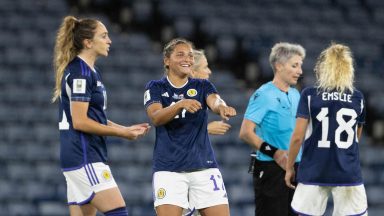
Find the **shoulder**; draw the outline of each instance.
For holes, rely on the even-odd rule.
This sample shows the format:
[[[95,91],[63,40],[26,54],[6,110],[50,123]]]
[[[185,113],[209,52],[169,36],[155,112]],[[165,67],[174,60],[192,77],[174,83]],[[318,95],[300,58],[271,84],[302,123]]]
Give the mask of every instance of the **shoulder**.
[[[189,80],[190,84],[199,85],[203,86],[206,85],[213,85],[212,82],[208,81],[210,80],[204,79],[194,78],[190,78]]]
[[[257,102],[264,102],[268,103],[268,101],[272,98],[274,98],[270,96],[273,95],[274,95],[274,89],[269,86],[268,83],[263,85],[257,89],[255,91],[251,96],[250,101],[256,101],[257,98]]]
[[[354,90],[353,94],[357,97],[364,98],[364,97],[363,93],[359,90],[358,89],[354,89]]]
[[[68,65],[67,68],[71,73],[71,74],[75,73],[79,73],[81,74],[84,70],[84,68],[82,64],[80,63],[82,63],[79,58],[75,57]]]
[[[304,88],[301,92],[301,96],[312,95],[316,94],[317,90],[315,87],[312,86]]]
[[[155,87],[160,87],[164,85],[165,84],[164,79],[159,79],[161,80],[152,80],[147,83],[145,87],[145,89],[149,89]]]
[[[254,94],[259,94],[257,95],[263,96],[274,95],[277,91],[277,89],[273,86],[272,82],[267,82],[269,83],[266,83],[261,86],[256,90]]]

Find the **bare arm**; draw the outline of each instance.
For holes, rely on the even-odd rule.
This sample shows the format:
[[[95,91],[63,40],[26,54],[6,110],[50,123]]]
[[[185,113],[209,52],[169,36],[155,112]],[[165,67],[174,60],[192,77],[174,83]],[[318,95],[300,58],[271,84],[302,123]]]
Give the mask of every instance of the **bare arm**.
[[[308,119],[298,117],[296,121],[296,126],[293,133],[291,138],[287,161],[286,170],[285,181],[288,187],[292,188],[296,188],[292,185],[291,181],[293,180],[295,171],[294,170],[294,164],[297,156],[302,144],[308,124]]]
[[[116,136],[125,138],[131,140],[135,139],[147,133],[150,127],[147,123],[143,123],[138,127],[125,127],[112,122],[108,120],[108,125],[100,124],[99,122],[95,121],[87,116],[88,106],[89,108],[89,102],[71,102],[71,113],[73,125],[74,129],[84,132],[101,136]]]
[[[357,132],[357,136],[358,140],[360,140],[362,133],[363,127],[362,123],[361,125],[358,125]]]
[[[210,94],[207,98],[206,100],[207,104],[213,112],[220,115],[222,119],[227,120],[229,120],[229,116],[230,117],[236,116],[236,111],[233,107],[227,106],[225,102],[221,98],[218,94]]]
[[[190,99],[183,99],[172,105],[164,108],[163,107],[160,103],[154,103],[148,106],[147,110],[147,114],[151,121],[155,126],[163,125],[169,122],[170,121],[184,109],[189,112],[191,113],[195,113],[196,112],[202,108],[200,102],[196,100]]]
[[[263,141],[260,137],[256,135],[255,131],[256,125],[255,123],[249,120],[245,119],[243,119],[239,134],[239,138],[248,144],[252,147],[258,150],[263,142]]]
[[[227,123],[226,123],[223,121],[213,121],[208,124],[208,133],[212,135],[224,135],[231,127],[232,126]]]
[[[244,118],[240,129],[239,138],[248,144],[252,147],[258,150],[261,148],[264,141],[255,133],[256,124],[253,122],[249,120],[245,119]],[[278,148],[274,154],[273,153],[273,158],[278,165],[283,169],[285,170],[287,157],[287,151],[279,149]]]

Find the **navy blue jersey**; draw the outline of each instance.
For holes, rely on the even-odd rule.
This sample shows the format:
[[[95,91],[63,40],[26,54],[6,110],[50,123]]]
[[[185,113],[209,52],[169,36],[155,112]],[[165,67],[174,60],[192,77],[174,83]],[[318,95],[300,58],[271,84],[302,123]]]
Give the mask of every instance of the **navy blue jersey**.
[[[360,166],[359,157],[359,151],[357,133],[358,124],[363,124],[365,120],[365,111],[363,94],[357,90],[352,93],[348,92],[341,94],[337,92],[320,92],[315,88],[311,87],[303,90],[298,108],[297,117],[309,119],[309,123],[303,147],[302,159],[298,171],[298,181],[305,184],[326,185],[330,186],[343,185],[357,185],[363,183]]]
[[[159,103],[164,107],[172,106],[175,103],[183,99],[195,99],[201,103],[202,109],[193,114],[183,110],[169,122],[163,125],[156,127],[156,138],[153,157],[153,168],[154,172],[159,171],[172,171],[177,172],[208,168],[216,168],[217,164],[214,155],[208,135],[207,124],[208,107],[206,101],[207,97],[213,93],[217,93],[216,89],[210,81],[198,79],[189,79],[187,83],[182,87],[178,88],[174,87],[166,77],[159,80],[151,81],[146,85],[144,99],[145,108],[154,103]]]
[[[76,169],[88,163],[99,162],[105,162],[107,158],[106,137],[86,133],[73,129],[72,118],[70,108],[70,102],[74,101],[89,102],[89,107],[87,113],[88,117],[100,123],[105,125],[107,124],[106,109],[106,92],[99,73],[91,69],[83,60],[77,57],[68,64],[63,76],[61,86],[61,94],[59,106],[59,125],[61,146],[60,157],[63,170],[69,170]]]

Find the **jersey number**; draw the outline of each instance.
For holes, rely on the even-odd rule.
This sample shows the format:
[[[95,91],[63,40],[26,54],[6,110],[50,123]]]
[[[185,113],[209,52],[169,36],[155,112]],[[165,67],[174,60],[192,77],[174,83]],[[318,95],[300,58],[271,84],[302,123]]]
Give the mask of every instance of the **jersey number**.
[[[185,118],[186,110],[187,109],[183,109],[181,113],[181,119],[182,118]],[[177,115],[173,118],[176,119],[180,118],[180,116],[178,115]],[[171,106],[175,104],[175,102],[173,102],[169,105]]]
[[[336,119],[338,126],[335,132],[335,141],[336,145],[340,148],[345,149],[349,148],[353,143],[355,133],[353,127],[355,124],[357,115],[354,109],[342,108],[336,114]],[[328,141],[329,119],[327,115],[329,111],[328,108],[322,108],[320,112],[316,117],[322,124],[322,134],[321,139],[318,143],[318,147],[323,148],[330,148],[330,141]],[[341,133],[345,131],[347,133],[348,137],[346,141],[341,141]],[[347,116],[352,117],[347,121],[344,120],[343,116]]]
[[[69,128],[69,124],[65,113],[63,109],[63,112],[62,119],[59,123],[59,130],[68,130]]]
[[[213,191],[217,191],[220,190],[220,186],[219,188],[218,184],[217,180],[216,180],[214,175],[211,175],[210,180],[212,180],[213,184]],[[223,180],[222,182],[221,189],[225,191],[225,188]],[[218,180],[221,180],[222,179],[220,175],[217,175]]]

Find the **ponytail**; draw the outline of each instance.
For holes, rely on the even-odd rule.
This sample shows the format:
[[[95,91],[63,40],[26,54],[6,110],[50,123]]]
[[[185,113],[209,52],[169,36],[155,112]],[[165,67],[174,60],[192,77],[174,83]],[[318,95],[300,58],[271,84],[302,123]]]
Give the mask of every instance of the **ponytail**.
[[[75,17],[71,16],[66,16],[57,33],[55,45],[54,50],[54,58],[53,62],[55,74],[55,86],[53,95],[52,102],[54,102],[60,97],[61,91],[61,83],[64,71],[69,62],[73,60],[75,56],[79,53],[80,50],[76,49],[74,45],[74,30],[79,21]]]
[[[60,97],[61,93],[61,85],[62,79],[65,69],[70,62],[77,56],[84,47],[83,42],[86,39],[91,39],[93,38],[99,21],[95,19],[77,19],[72,16],[68,16],[64,18],[64,19],[57,33],[55,45],[54,50],[54,58],[53,62],[55,74],[55,86],[53,95],[52,102],[54,102]]]
[[[320,54],[315,67],[315,72],[317,79],[317,87],[323,91],[330,91],[335,90],[341,93],[345,92],[347,90],[353,92],[354,71],[352,54],[350,48],[344,45],[340,44],[332,44]]]

